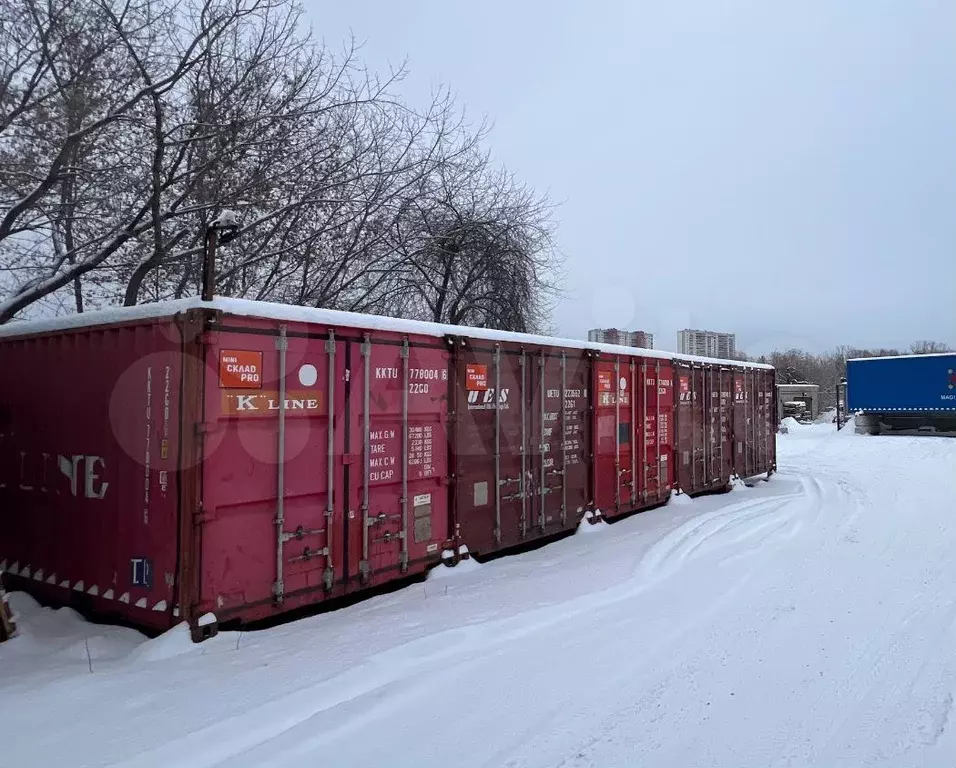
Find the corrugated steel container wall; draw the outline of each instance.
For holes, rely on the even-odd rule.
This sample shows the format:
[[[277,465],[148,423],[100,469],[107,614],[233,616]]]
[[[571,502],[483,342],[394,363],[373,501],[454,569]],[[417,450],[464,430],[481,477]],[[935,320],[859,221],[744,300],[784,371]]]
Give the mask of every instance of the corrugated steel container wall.
[[[51,600],[73,603],[107,616],[121,616],[141,626],[163,628],[172,620],[177,569],[177,476],[181,359],[181,336],[176,326],[167,320],[114,327],[98,327],[25,338],[0,339],[3,361],[0,371],[3,411],[0,415],[0,565],[26,581],[34,593]]]
[[[916,411],[956,411],[956,354],[942,355],[906,356],[891,358],[856,359],[847,361],[847,402],[849,411],[899,412]]]
[[[455,358],[454,476],[454,509],[460,537],[473,552],[485,553],[575,526],[590,501],[590,434],[588,419],[591,355],[585,351],[526,346],[460,338],[453,340]]]

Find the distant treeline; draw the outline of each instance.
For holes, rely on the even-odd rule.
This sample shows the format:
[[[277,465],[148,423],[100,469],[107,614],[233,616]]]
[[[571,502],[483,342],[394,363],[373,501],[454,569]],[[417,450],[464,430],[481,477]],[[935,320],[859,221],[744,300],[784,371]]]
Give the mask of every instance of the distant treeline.
[[[842,345],[830,352],[819,354],[814,354],[798,349],[776,350],[770,354],[757,357],[749,357],[745,354],[739,354],[740,358],[773,365],[776,370],[778,383],[811,383],[820,385],[822,407],[827,408],[836,406],[836,386],[840,379],[846,375],[846,360],[865,357],[892,356],[903,354],[932,354],[953,351],[947,344],[933,341],[919,341],[910,345],[909,349],[862,349],[847,345]]]

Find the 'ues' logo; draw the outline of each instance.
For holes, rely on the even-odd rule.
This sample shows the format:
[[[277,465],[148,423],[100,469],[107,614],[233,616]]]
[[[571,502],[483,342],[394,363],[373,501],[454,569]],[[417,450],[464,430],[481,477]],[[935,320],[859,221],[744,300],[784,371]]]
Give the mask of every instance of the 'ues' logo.
[[[467,401],[469,410],[495,409],[496,405],[495,388],[490,388],[482,391],[478,390],[468,390]],[[502,410],[509,408],[508,399],[509,392],[508,388],[502,388],[497,399],[497,407]]]

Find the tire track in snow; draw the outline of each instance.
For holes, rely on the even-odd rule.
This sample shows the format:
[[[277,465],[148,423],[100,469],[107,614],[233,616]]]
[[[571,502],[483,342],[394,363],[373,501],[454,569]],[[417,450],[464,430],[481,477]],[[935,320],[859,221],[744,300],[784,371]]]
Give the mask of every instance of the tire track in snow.
[[[609,702],[621,688],[621,681],[637,679],[642,672],[660,666],[662,657],[666,659],[683,637],[693,632],[704,622],[724,612],[750,580],[752,574],[748,573],[726,585],[722,593],[703,610],[678,623],[669,631],[651,636],[638,654],[623,654],[615,660],[613,676],[593,681],[589,695]],[[620,722],[632,721],[661,695],[664,686],[660,686],[649,692],[643,690],[627,704],[612,711],[601,710],[599,714],[579,710],[576,715],[592,723],[589,737],[571,750],[572,754],[560,761],[554,768],[564,768],[580,765],[577,761],[588,747],[604,739],[618,728]],[[523,729],[481,764],[481,768],[516,767],[523,764],[519,759],[507,759],[514,751],[525,746],[543,733],[553,732],[554,728],[548,728],[558,717],[567,713],[576,696],[572,693],[548,708],[546,715],[535,719],[533,724]],[[638,624],[642,622],[641,616],[635,615],[629,621]],[[665,665],[672,666],[674,662],[670,660]]]
[[[730,547],[758,536],[768,527],[777,530],[781,524],[785,524],[797,515],[785,511],[797,500],[805,496],[808,490],[803,484],[799,492],[740,502],[732,506],[693,518],[667,534],[641,557],[632,573],[644,579],[658,581],[674,573],[699,550],[708,546]],[[723,535],[739,527],[743,529],[740,533],[728,537]]]
[[[707,533],[699,519],[688,521],[682,528],[684,537],[676,530],[671,540],[679,539],[676,546],[690,547],[686,557],[678,558],[682,562],[713,536],[729,538],[725,535],[739,524],[749,529],[744,536],[733,536],[732,541],[753,541],[747,550],[724,558],[720,563],[749,558],[757,552],[773,556],[767,545],[787,542],[809,527],[808,535],[817,533],[814,525],[821,517],[826,498],[833,495],[833,489],[816,477],[799,476],[801,491],[785,496],[744,502],[730,510],[721,510],[707,517],[710,521],[721,518],[720,527]],[[650,691],[629,703],[603,712],[602,721],[588,738],[569,751],[564,759],[555,762],[555,768],[582,768],[607,764],[588,756],[596,744],[602,744],[601,753],[619,751],[606,746],[618,741],[616,722],[636,722],[643,714],[656,711],[661,693],[667,686],[667,680],[680,679],[682,669],[690,656],[685,653],[678,657],[667,657],[664,666],[660,671],[662,683],[654,687],[658,692]],[[765,559],[749,568],[741,586],[762,572],[761,563],[767,563]],[[613,683],[604,687],[611,695],[618,687]]]
[[[275,740],[328,711],[400,683],[404,683],[466,661],[471,666],[504,645],[621,602],[642,593],[676,571],[704,543],[728,527],[761,517],[785,507],[806,492],[802,491],[748,501],[695,518],[663,537],[622,583],[565,602],[530,610],[501,620],[462,626],[429,635],[387,650],[335,676],[320,681],[189,734],[180,739],[116,764],[114,768],[164,768],[169,765],[189,764],[190,768],[212,768]],[[738,538],[745,541],[754,534],[748,529]],[[669,643],[686,629],[667,638]],[[696,625],[702,617],[698,615],[691,624]]]
[[[800,478],[800,491],[761,499],[747,500],[688,521],[663,538],[650,562],[653,569],[644,573],[644,577],[658,576],[653,583],[659,583],[689,561],[697,551],[711,543],[715,549],[728,548],[745,541],[754,542],[747,553],[735,557],[743,557],[766,548],[766,541],[782,542],[790,539],[802,530],[807,519],[815,519],[824,493],[823,484],[813,478]],[[671,633],[667,633],[641,649],[640,656],[621,657],[616,664],[613,678],[597,689],[608,694],[601,699],[610,701],[620,688],[620,679],[634,679],[651,668],[663,667],[674,672],[684,661],[669,656],[682,637],[696,630],[713,615],[721,613],[760,569],[756,564],[703,611]],[[652,711],[664,688],[664,683],[649,692],[643,691],[629,702],[610,711],[603,709],[600,719],[592,726],[589,737],[569,750],[567,756],[555,763],[555,768],[574,768],[597,765],[587,757],[588,750],[599,742],[614,741],[619,722],[634,722],[644,713]],[[505,762],[512,752],[526,745],[547,729],[542,728],[567,711],[569,699],[550,709],[547,717],[540,719],[496,751],[488,761],[482,763],[482,768],[524,765],[519,759]],[[743,533],[728,536],[736,527],[744,527]],[[643,559],[635,566],[638,573],[646,564]],[[671,569],[665,565],[672,556]]]
[[[839,718],[810,755],[781,757],[774,765],[785,766],[796,764],[845,765],[848,755],[854,755],[854,764],[899,763],[900,756],[909,751],[917,740],[922,746],[933,745],[947,729],[952,709],[952,687],[939,686],[929,706],[922,699],[917,706],[923,718],[916,737],[910,734],[898,741],[892,754],[874,745],[880,743],[876,735],[898,727],[914,731],[912,712],[902,712],[897,718],[890,715],[906,706],[910,692],[933,662],[946,657],[947,650],[956,647],[956,604],[927,605],[934,592],[919,588],[908,597],[916,605],[894,621],[897,631],[884,632],[881,623],[856,633],[857,641],[853,654],[856,661],[845,678],[839,678],[839,689],[831,687],[820,692],[806,708],[814,712],[839,695],[850,697]],[[808,551],[804,564],[829,563],[846,556],[840,548],[859,544],[868,548],[868,558],[878,561],[895,550],[897,557],[910,557],[899,542],[906,542],[913,528],[906,524],[894,527],[857,525],[866,514],[884,504],[899,505],[898,483],[889,482],[885,491],[859,486],[852,471],[826,466],[815,470],[813,479],[821,489],[820,507],[829,513],[815,527],[822,543],[815,559]],[[928,626],[937,628],[927,633],[935,640],[936,653],[926,653],[927,642],[918,639]],[[817,579],[823,584],[835,580],[831,570],[825,570]],[[917,580],[929,585],[939,581],[921,576]],[[909,672],[917,661],[918,670]],[[901,674],[908,682],[900,683]]]

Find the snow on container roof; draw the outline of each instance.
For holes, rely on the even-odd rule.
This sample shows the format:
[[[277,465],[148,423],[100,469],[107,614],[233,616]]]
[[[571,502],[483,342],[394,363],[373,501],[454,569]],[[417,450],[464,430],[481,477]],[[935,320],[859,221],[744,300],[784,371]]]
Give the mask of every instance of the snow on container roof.
[[[872,360],[883,360],[906,359],[921,358],[944,357],[956,356],[956,352],[950,351],[948,352],[937,353],[917,354],[899,355],[876,357],[850,358],[845,362],[856,362]]]
[[[303,323],[350,327],[429,336],[441,338],[451,335],[487,340],[593,350],[609,354],[637,354],[650,358],[712,364],[732,365],[757,369],[772,369],[771,365],[686,355],[654,350],[465,326],[459,326],[423,321],[241,299],[217,297],[212,302],[204,302],[198,297],[125,307],[119,307],[34,321],[13,322],[0,327],[0,338],[29,335],[166,317],[193,309],[210,309],[233,315]]]

